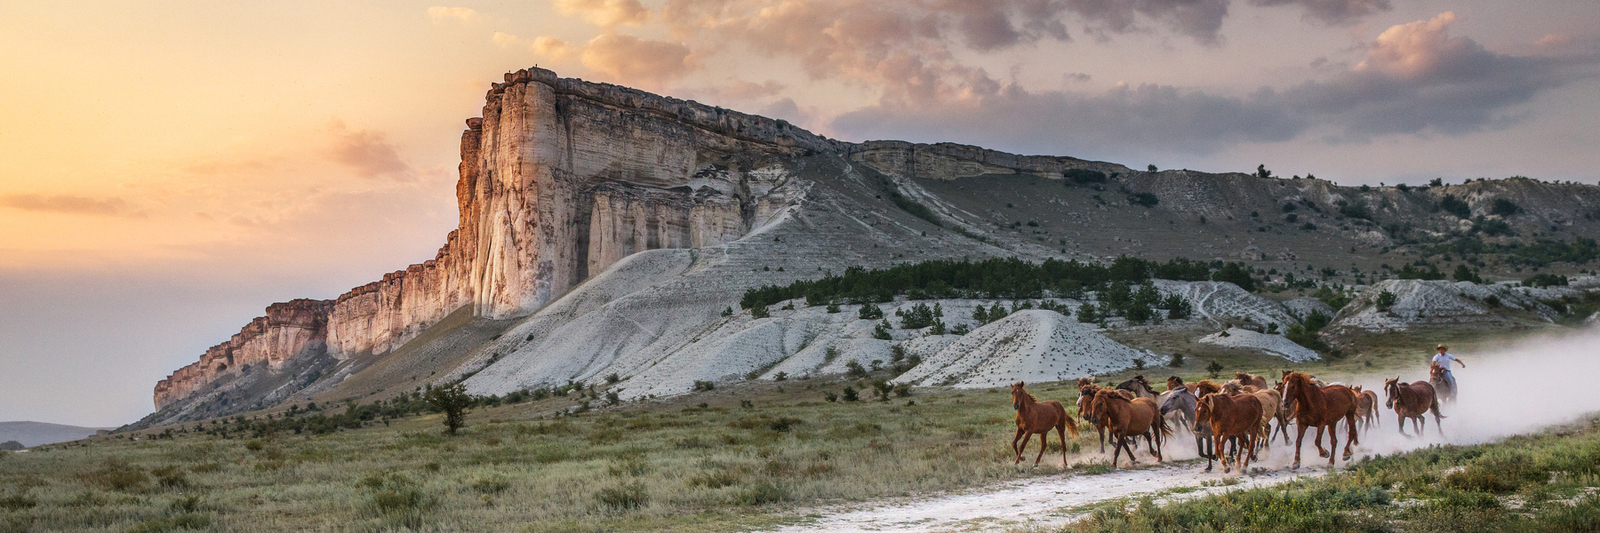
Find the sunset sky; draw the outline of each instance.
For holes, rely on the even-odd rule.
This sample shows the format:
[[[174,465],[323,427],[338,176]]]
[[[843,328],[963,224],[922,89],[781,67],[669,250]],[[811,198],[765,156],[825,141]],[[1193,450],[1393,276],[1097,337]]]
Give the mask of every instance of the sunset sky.
[[[1214,171],[1249,171],[1263,163],[1282,176],[1309,173],[1347,185],[1515,176],[1593,183],[1600,178],[1600,4],[1591,0],[1494,1],[1352,0],[558,0],[554,2],[13,2],[0,2],[0,418],[98,426],[128,423],[151,411],[154,382],[226,339],[271,303],[299,297],[328,298],[433,255],[457,221],[453,187],[463,120],[478,115],[485,90],[505,72],[538,64],[565,76],[616,83],[788,120],[834,138],[962,142],[1008,151]]]

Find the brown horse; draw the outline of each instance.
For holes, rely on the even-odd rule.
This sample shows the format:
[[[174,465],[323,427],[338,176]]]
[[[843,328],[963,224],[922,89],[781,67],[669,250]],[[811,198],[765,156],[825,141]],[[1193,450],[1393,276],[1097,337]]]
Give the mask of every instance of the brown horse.
[[[1453,402],[1456,397],[1456,392],[1452,387],[1450,382],[1446,375],[1448,371],[1448,367],[1440,365],[1436,363],[1430,363],[1430,382],[1434,387],[1437,395],[1442,401]]]
[[[1236,380],[1242,385],[1254,385],[1260,390],[1264,390],[1268,388],[1268,382],[1265,377],[1258,375],[1254,375],[1244,372],[1236,372]]]
[[[1297,469],[1300,465],[1301,449],[1305,432],[1312,427],[1318,429],[1314,442],[1319,451],[1319,456],[1328,457],[1330,467],[1335,463],[1335,457],[1332,452],[1337,450],[1337,437],[1335,432],[1340,419],[1345,419],[1348,429],[1348,438],[1343,454],[1344,460],[1348,461],[1353,455],[1352,446],[1359,443],[1355,426],[1356,408],[1355,393],[1343,385],[1316,386],[1308,374],[1293,372],[1285,378],[1284,402],[1293,402],[1298,435],[1295,444],[1295,460],[1290,468]],[[1330,449],[1324,450],[1320,440],[1325,429],[1328,433]]]
[[[1104,421],[1113,438],[1114,452],[1112,467],[1116,466],[1122,450],[1126,449],[1130,457],[1130,463],[1136,463],[1133,448],[1137,436],[1145,435],[1158,462],[1162,461],[1161,447],[1163,438],[1170,436],[1171,430],[1152,399],[1146,398],[1129,399],[1113,390],[1102,390],[1097,392],[1092,403],[1092,409],[1098,422]]]
[[[1034,434],[1040,435],[1040,453],[1036,456],[1035,467],[1039,464],[1043,454],[1047,449],[1047,440],[1049,431],[1055,428],[1062,445],[1063,468],[1067,467],[1065,433],[1069,430],[1074,437],[1079,436],[1079,430],[1060,402],[1052,400],[1040,402],[1031,394],[1024,390],[1025,382],[1019,381],[1011,386],[1014,409],[1018,412],[1015,419],[1017,430],[1012,443],[1012,447],[1016,455],[1014,465],[1019,464],[1024,450]]]
[[[1269,447],[1273,430],[1270,423],[1274,420],[1279,420],[1281,425],[1284,418],[1281,413],[1283,410],[1281,406],[1281,394],[1271,389],[1256,391],[1250,394],[1260,402],[1262,407],[1262,438],[1259,442],[1261,448]]]
[[[1105,436],[1105,424],[1095,421],[1092,403],[1096,393],[1102,388],[1092,383],[1083,383],[1089,378],[1080,378],[1079,396],[1076,402],[1079,415],[1083,420],[1093,423],[1100,437],[1100,453],[1104,454]]]
[[[1376,407],[1378,399],[1375,392],[1368,390],[1363,390],[1363,386],[1357,385],[1351,388],[1357,395],[1357,418],[1365,427],[1369,431],[1374,424],[1378,421],[1378,411]]]
[[[1201,398],[1196,410],[1197,424],[1205,424],[1210,427],[1214,446],[1224,467],[1225,474],[1231,471],[1227,453],[1222,453],[1224,442],[1229,439],[1237,439],[1239,443],[1235,450],[1254,450],[1257,438],[1261,436],[1262,405],[1254,395],[1245,394],[1231,395],[1224,393],[1214,393]],[[1234,464],[1238,465],[1241,471],[1248,467],[1252,453],[1247,451],[1234,453]]]
[[[1400,383],[1398,378],[1384,380],[1387,399],[1386,407],[1393,409],[1397,414],[1400,434],[1409,436],[1404,430],[1404,422],[1409,418],[1413,420],[1417,435],[1420,436],[1425,426],[1424,414],[1432,411],[1439,433],[1443,436],[1441,419],[1445,417],[1439,411],[1440,403],[1432,384],[1420,381],[1408,384]]]
[[[1278,424],[1274,434],[1281,433],[1286,446],[1291,442],[1288,433],[1288,422],[1294,418],[1295,407],[1293,401],[1283,396],[1284,388],[1284,383],[1281,381],[1277,381],[1272,389],[1277,392],[1282,400],[1277,414]],[[1272,438],[1271,434],[1268,439]]]

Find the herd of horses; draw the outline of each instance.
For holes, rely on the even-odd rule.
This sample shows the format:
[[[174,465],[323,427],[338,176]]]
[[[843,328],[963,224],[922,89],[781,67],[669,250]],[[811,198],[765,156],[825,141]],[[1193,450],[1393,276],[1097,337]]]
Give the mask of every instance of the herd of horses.
[[[1234,379],[1220,384],[1210,379],[1187,383],[1176,377],[1168,378],[1165,392],[1157,392],[1141,374],[1113,387],[1100,387],[1090,377],[1078,380],[1077,414],[1099,432],[1101,454],[1109,436],[1113,449],[1112,467],[1116,466],[1125,450],[1132,465],[1138,438],[1143,437],[1150,455],[1162,462],[1162,445],[1178,427],[1192,433],[1199,455],[1207,459],[1206,471],[1212,471],[1214,462],[1221,462],[1225,473],[1237,466],[1242,472],[1279,433],[1288,446],[1291,423],[1296,432],[1293,469],[1300,468],[1302,444],[1307,431],[1315,429],[1314,446],[1334,466],[1338,425],[1343,420],[1347,435],[1342,457],[1347,462],[1353,457],[1352,447],[1360,443],[1358,428],[1369,431],[1380,421],[1377,392],[1339,383],[1324,383],[1307,373],[1284,371],[1280,380],[1270,386],[1264,376],[1238,372]],[[1036,467],[1047,449],[1048,433],[1054,429],[1062,444],[1062,462],[1066,466],[1066,434],[1079,435],[1079,426],[1060,401],[1038,401],[1020,381],[1011,386],[1017,429],[1011,445],[1018,465],[1033,435],[1039,435],[1040,449],[1034,463]],[[1406,435],[1405,422],[1410,419],[1419,436],[1426,426],[1424,415],[1431,413],[1438,431],[1443,436],[1440,402],[1453,400],[1455,393],[1436,364],[1429,381],[1403,383],[1397,378],[1384,380],[1385,408],[1395,411],[1401,435]],[[1324,432],[1328,435],[1328,449],[1321,445]]]

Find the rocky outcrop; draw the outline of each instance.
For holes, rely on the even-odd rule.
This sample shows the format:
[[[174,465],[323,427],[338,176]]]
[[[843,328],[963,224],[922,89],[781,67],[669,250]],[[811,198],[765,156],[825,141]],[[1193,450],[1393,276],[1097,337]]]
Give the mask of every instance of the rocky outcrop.
[[[845,145],[775,120],[616,86],[558,77],[549,70],[530,69],[508,74],[488,92],[482,117],[468,119],[462,137],[457,197],[460,221],[434,259],[391,273],[328,301],[302,300],[276,305],[233,338],[157,384],[154,403],[162,409],[249,365],[275,370],[285,361],[315,350],[340,360],[392,351],[462,306],[472,306],[474,315],[498,319],[530,314],[584,279],[633,253],[654,249],[714,246],[737,239],[792,201],[796,191],[777,164],[790,155],[842,150]]]
[[[208,349],[197,362],[181,368],[155,386],[154,399],[159,409],[177,400],[189,396],[206,385],[225,377],[236,376],[254,368],[277,369],[289,360],[310,352],[324,350],[326,339],[326,321],[333,302],[305,299],[273,304],[266,309],[266,316],[256,318],[228,341]]]
[[[1131,170],[1121,165],[1059,156],[1022,156],[974,146],[951,143],[922,144],[899,141],[869,141],[865,143],[850,145],[846,151],[851,160],[863,163],[882,173],[909,178],[948,180],[994,174],[1029,174],[1058,179],[1062,178],[1066,171],[1076,169],[1098,171],[1107,174],[1130,174]]]

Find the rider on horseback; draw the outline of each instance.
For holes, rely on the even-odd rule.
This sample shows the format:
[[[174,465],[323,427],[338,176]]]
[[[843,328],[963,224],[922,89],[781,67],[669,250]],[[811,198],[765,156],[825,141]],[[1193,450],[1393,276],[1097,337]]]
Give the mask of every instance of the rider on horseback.
[[[1450,363],[1454,362],[1461,365],[1464,369],[1465,363],[1446,351],[1448,347],[1444,344],[1439,344],[1436,346],[1437,354],[1432,357],[1432,364],[1443,368],[1444,372],[1444,376],[1449,382],[1451,391],[1457,391],[1456,382],[1450,368]]]

